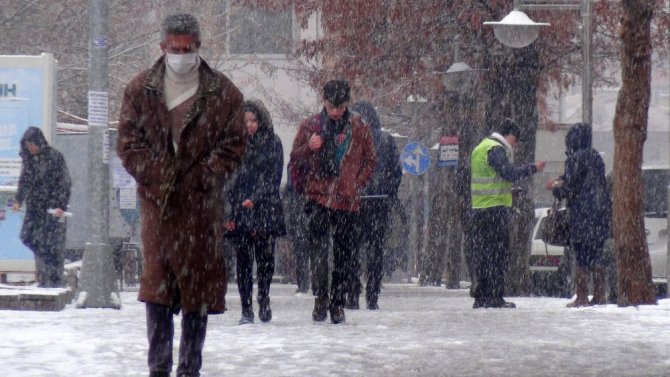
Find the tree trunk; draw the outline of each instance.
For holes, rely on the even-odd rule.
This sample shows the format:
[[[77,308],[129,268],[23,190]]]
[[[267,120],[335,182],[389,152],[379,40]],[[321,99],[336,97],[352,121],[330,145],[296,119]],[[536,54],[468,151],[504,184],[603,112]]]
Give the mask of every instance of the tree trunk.
[[[619,286],[618,305],[624,306],[656,303],[652,280],[650,259],[645,235],[642,172],[643,145],[646,139],[647,120],[650,97],[651,51],[650,26],[652,15],[652,0],[623,0],[622,33],[622,86],[618,97],[614,122],[614,137],[615,141],[614,162],[613,211],[613,223]]]

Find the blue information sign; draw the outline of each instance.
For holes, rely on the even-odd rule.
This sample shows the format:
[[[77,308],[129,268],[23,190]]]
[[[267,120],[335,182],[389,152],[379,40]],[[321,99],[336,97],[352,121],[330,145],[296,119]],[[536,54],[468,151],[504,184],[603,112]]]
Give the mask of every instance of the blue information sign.
[[[404,148],[401,155],[401,162],[403,167],[406,172],[412,175],[422,175],[428,168],[430,166],[431,160],[429,149],[417,142],[410,142]]]

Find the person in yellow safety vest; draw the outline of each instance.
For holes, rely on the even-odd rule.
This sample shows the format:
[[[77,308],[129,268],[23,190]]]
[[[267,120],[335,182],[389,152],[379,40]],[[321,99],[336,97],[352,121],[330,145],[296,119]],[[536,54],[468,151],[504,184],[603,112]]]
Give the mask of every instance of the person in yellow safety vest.
[[[513,120],[506,118],[498,128],[499,132],[494,132],[488,137],[481,141],[471,154],[471,182],[472,214],[471,233],[475,270],[475,277],[473,293],[475,300],[472,308],[515,308],[515,303],[504,301],[504,277],[509,260],[510,226],[510,209],[512,205],[512,183],[522,178],[530,176],[544,169],[545,162],[541,161],[518,167],[513,166],[513,154],[521,135],[521,130]]]

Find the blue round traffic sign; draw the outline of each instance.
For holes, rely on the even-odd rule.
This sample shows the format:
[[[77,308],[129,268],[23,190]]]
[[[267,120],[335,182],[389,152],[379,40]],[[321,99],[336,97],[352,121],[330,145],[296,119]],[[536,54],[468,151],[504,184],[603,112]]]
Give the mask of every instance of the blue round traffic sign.
[[[403,149],[401,156],[401,162],[403,167],[406,172],[412,175],[421,175],[427,170],[430,165],[431,159],[429,149],[417,142],[409,142]]]

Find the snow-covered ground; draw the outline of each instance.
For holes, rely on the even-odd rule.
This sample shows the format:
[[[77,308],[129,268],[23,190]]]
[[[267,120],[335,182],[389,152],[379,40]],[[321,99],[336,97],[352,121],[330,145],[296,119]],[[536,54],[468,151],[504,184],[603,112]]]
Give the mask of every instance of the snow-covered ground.
[[[202,376],[212,377],[229,376],[670,376],[670,299],[660,300],[657,306],[619,308],[613,305],[592,308],[566,309],[567,299],[527,297],[509,298],[517,304],[517,309],[473,309],[467,290],[458,290],[402,284],[387,284],[380,299],[380,311],[346,310],[346,324],[315,323],[311,321],[312,295],[295,295],[295,286],[275,284],[271,289],[273,319],[271,323],[239,326],[240,308],[236,285],[230,285],[228,295],[229,311],[225,314],[211,317],[205,346]],[[122,309],[77,309],[70,305],[60,312],[0,311],[0,375],[12,377],[59,376],[147,376],[144,305],[135,300],[136,292],[121,292]],[[179,325],[174,338],[179,339]]]

